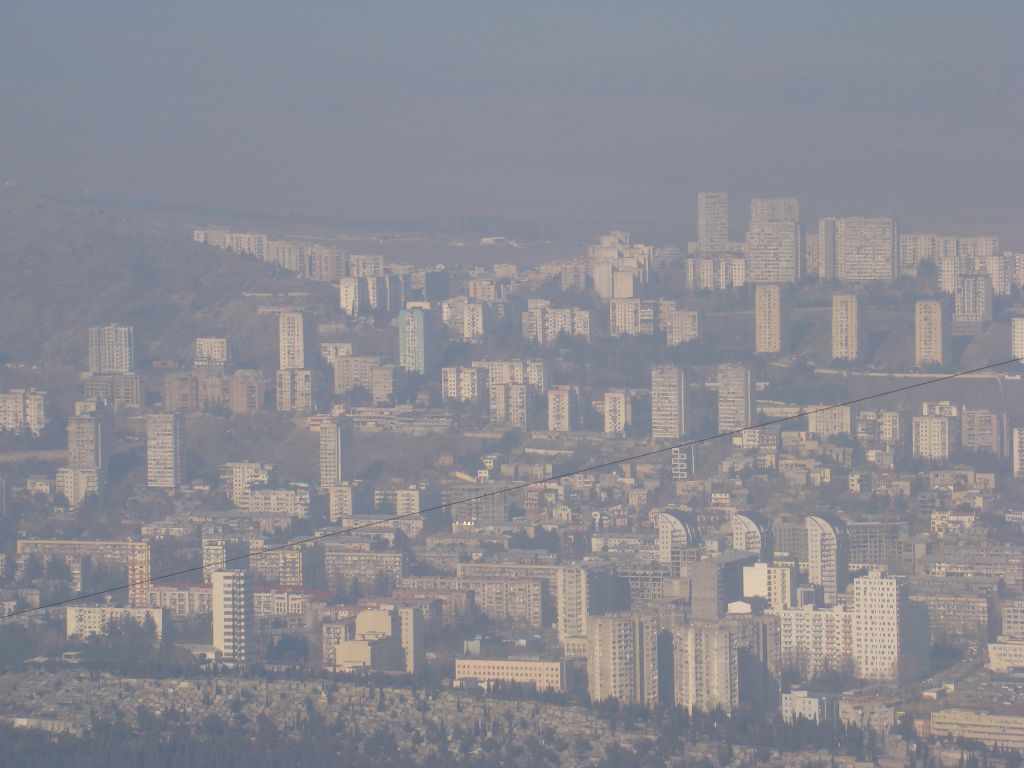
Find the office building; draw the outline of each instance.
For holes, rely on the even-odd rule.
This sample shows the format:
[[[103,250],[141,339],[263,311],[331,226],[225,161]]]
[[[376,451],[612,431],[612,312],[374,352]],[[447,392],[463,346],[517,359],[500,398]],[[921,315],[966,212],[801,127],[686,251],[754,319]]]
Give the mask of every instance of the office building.
[[[856,361],[861,353],[863,327],[858,298],[855,294],[835,294],[832,298],[832,324],[831,328],[832,344],[832,357],[837,360]]]
[[[752,392],[750,371],[746,366],[739,364],[720,364],[717,370],[717,389],[718,393],[717,416],[717,425],[719,434],[737,431],[749,427],[752,422]]]
[[[828,606],[836,603],[838,595],[845,591],[849,575],[849,540],[845,525],[836,518],[812,515],[805,518],[805,527],[807,538],[808,566],[808,581],[821,589],[823,601]]]
[[[782,351],[783,341],[783,327],[781,293],[779,285],[758,285],[755,290],[755,309],[754,313],[755,327],[755,351],[760,354],[776,354]]]
[[[651,372],[651,424],[653,440],[679,440],[686,432],[685,406],[685,378],[683,370],[678,367],[669,365],[653,366]]]
[[[222,663],[242,669],[251,661],[252,643],[252,633],[254,628],[253,597],[246,572],[239,570],[215,570],[212,574],[212,598],[213,645],[221,654]]]
[[[320,454],[320,491],[325,492],[329,487],[339,486],[344,481],[354,481],[355,442],[353,425],[349,418],[341,417],[322,421],[319,430]]]
[[[152,414],[147,417],[147,483],[149,487],[176,490],[181,487],[185,479],[185,418],[181,413],[168,414]]]
[[[89,327],[88,370],[92,373],[131,373],[134,369],[134,355],[133,328],[129,326],[108,325]]]
[[[920,369],[935,365],[944,365],[947,340],[943,319],[943,310],[941,302],[934,300],[917,301],[915,307],[915,366]]]

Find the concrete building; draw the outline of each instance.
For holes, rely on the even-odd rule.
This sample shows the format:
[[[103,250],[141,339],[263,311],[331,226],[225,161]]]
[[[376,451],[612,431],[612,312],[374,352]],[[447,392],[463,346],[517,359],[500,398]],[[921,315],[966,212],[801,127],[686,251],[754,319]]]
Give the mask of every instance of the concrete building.
[[[424,375],[434,370],[438,364],[438,350],[439,342],[435,316],[431,310],[420,308],[401,309],[398,316],[399,342],[398,363],[400,367],[412,373]]]
[[[852,361],[857,360],[861,353],[862,337],[863,330],[858,298],[855,294],[835,294],[832,298],[832,359]]]
[[[776,354],[782,351],[783,345],[783,325],[781,291],[778,285],[758,285],[755,290],[755,309],[754,313],[755,327],[755,351],[760,354]]]
[[[941,302],[933,300],[916,301],[915,310],[915,367],[920,368],[945,364],[947,339],[943,318],[943,310]]]
[[[184,463],[185,439],[185,419],[181,413],[168,414],[152,414],[147,417],[147,485],[151,488],[159,488],[171,490],[178,490],[184,482],[186,474]]]
[[[812,515],[805,519],[808,553],[808,582],[822,589],[822,595],[825,605],[831,605],[835,603],[839,594],[845,591],[849,574],[849,541],[845,525],[836,518],[828,518]]]
[[[344,417],[320,421],[319,431],[320,489],[323,493],[327,488],[340,485],[344,481],[351,481],[355,479],[355,444],[354,429],[350,420]]]
[[[571,386],[559,386],[551,388],[548,392],[548,431],[555,432],[570,432],[577,428],[578,420],[578,390]]]
[[[223,371],[227,367],[230,361],[230,352],[228,340],[222,337],[200,337],[195,340],[193,363],[193,368],[210,368]]]
[[[740,698],[739,661],[736,634],[728,627],[713,623],[696,622],[692,625],[676,629],[672,634],[674,670],[674,703],[690,712],[720,710],[726,714],[732,713],[739,705]]]
[[[753,198],[751,205],[751,217],[744,246],[747,262],[747,279],[754,283],[792,283],[800,278],[800,248],[802,237],[799,222],[799,205],[796,198],[790,197],[775,198]]]
[[[604,433],[610,434],[624,435],[632,424],[632,399],[625,390],[614,390],[604,394],[603,402],[604,418]]]
[[[679,346],[699,338],[700,330],[700,319],[698,311],[678,309],[668,312],[664,320],[667,344],[671,347]]]
[[[455,683],[463,687],[471,682],[480,683],[508,682],[524,685],[532,685],[539,691],[547,690],[555,692],[565,691],[565,662],[522,659],[500,659],[468,658],[455,660]]]
[[[852,652],[855,674],[861,679],[898,683],[912,674],[910,649],[909,604],[905,578],[886,574],[880,571],[871,571],[867,575],[855,579],[853,585],[853,619]],[[927,667],[927,661],[922,658],[919,663]]]
[[[769,608],[777,612],[795,606],[797,574],[796,569],[790,565],[774,565],[764,562],[759,562],[743,567],[743,598],[761,598],[766,600]]]
[[[588,689],[591,701],[596,702],[615,699],[621,704],[632,704],[648,707],[656,706],[659,698],[658,633],[656,624],[634,613],[616,613],[593,617],[589,624],[587,654]]]
[[[311,342],[312,332],[311,321],[303,311],[287,311],[280,313],[278,317],[279,343],[279,370],[302,370],[307,368],[307,355],[311,363],[316,351],[315,346]]]
[[[893,281],[898,275],[898,226],[894,219],[886,218],[848,217],[831,220],[832,226],[825,226],[825,242],[820,244],[826,259],[830,259],[834,265],[834,277],[842,281]],[[823,230],[819,227],[819,238]],[[831,242],[827,242],[831,233]]]
[[[676,510],[667,510],[657,513],[655,519],[659,558],[659,562],[668,567],[670,575],[674,577],[681,575],[684,564],[696,558],[701,539],[696,520],[686,513]]]
[[[991,278],[986,274],[964,274],[957,278],[955,287],[954,304],[951,327],[953,336],[965,336],[980,335],[992,321],[993,313],[993,291]]]
[[[760,558],[766,561],[770,560],[774,549],[774,536],[771,521],[759,513],[751,512],[737,513],[732,516],[732,548],[738,551],[757,553]]]
[[[140,626],[151,624],[155,633],[155,639],[159,640],[162,636],[165,616],[165,610],[158,608],[125,608],[109,606],[87,606],[78,605],[66,607],[66,638],[85,638],[108,635],[113,627],[120,623],[131,622]]]
[[[653,440],[679,440],[686,432],[685,408],[685,377],[682,368],[670,365],[652,366],[651,373],[651,424]]]
[[[133,330],[132,326],[107,325],[89,327],[88,362],[88,370],[92,373],[131,373],[134,369],[134,351]]]
[[[727,193],[717,192],[700,192],[698,196],[698,228],[697,251],[703,254],[719,253],[728,251],[729,245],[728,199]]]
[[[253,596],[246,572],[238,570],[217,570],[212,573],[212,606],[213,644],[221,653],[222,663],[242,669],[251,661],[252,643],[252,634],[254,627]]]
[[[739,364],[720,364],[717,370],[718,403],[717,408],[717,425],[719,434],[740,430],[750,426],[752,422],[752,391],[750,371],[746,366]]]
[[[915,416],[912,420],[912,451],[913,457],[930,461],[942,461],[949,458],[952,446],[951,441],[950,418],[943,416]]]

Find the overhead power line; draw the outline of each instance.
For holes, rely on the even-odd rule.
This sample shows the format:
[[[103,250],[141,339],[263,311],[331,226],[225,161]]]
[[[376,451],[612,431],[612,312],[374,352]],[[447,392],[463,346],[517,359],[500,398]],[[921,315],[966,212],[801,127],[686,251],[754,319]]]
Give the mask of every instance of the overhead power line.
[[[138,581],[81,594],[35,607],[15,611],[0,619],[5,620],[153,583],[241,561],[266,553],[294,548],[326,539],[428,513],[446,509],[462,504],[473,502],[586,473],[609,468],[630,462],[736,435],[752,430],[773,426],[836,408],[854,405],[875,399],[933,385],[979,373],[1024,360],[1024,358],[1013,358],[996,363],[943,375],[841,402],[825,405],[752,425],[650,450],[525,482],[405,513],[360,523],[334,531],[329,531],[260,550],[227,558],[220,561],[174,571]]]

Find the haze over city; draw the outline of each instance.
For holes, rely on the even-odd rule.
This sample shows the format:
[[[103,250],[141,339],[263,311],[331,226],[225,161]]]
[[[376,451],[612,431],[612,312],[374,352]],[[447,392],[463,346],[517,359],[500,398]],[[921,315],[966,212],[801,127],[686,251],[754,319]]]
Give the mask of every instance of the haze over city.
[[[1024,166],[1019,5],[733,3],[189,3],[155,5],[8,3],[0,29],[0,760],[21,766],[259,766],[593,768],[1019,767],[1024,760]]]

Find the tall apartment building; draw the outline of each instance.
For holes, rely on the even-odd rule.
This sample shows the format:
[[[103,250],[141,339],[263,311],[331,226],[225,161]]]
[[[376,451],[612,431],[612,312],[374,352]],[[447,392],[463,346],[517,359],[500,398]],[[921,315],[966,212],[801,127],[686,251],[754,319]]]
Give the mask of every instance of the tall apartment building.
[[[368,280],[364,277],[350,277],[342,277],[339,282],[339,306],[343,313],[351,317],[358,317],[368,314],[369,310]]]
[[[1019,478],[1024,477],[1024,428],[1015,427],[1012,431],[1011,450],[1012,448],[1012,469],[1014,477]]]
[[[939,415],[925,415],[912,417],[912,451],[913,457],[929,461],[941,461],[949,458],[952,446],[951,438],[950,418]]]
[[[616,390],[605,393],[603,401],[604,413],[604,433],[609,434],[624,435],[632,422],[632,401],[628,393],[623,390]]]
[[[555,432],[569,432],[574,430],[578,423],[578,390],[572,386],[558,386],[551,388],[548,392],[548,431]]]
[[[1006,414],[986,409],[965,408],[962,411],[960,420],[961,432],[960,444],[963,449],[981,453],[988,453],[998,456],[1006,456],[1009,452],[1009,433]]]
[[[783,325],[781,292],[778,285],[758,285],[755,290],[755,309],[754,313],[755,327],[755,351],[760,354],[775,354],[781,352],[783,344]]]
[[[954,336],[968,336],[981,334],[992,320],[993,312],[993,296],[992,281],[987,274],[966,274],[958,277],[956,281],[952,322],[952,332]]]
[[[845,527],[839,519],[812,515],[805,519],[808,553],[808,581],[821,589],[825,605],[831,605],[836,603],[838,595],[845,591],[849,575],[849,538]]]
[[[822,265],[822,277],[827,279],[832,277],[844,281],[859,281],[894,280],[898,275],[898,224],[893,218],[848,217],[822,219],[819,223],[819,246]]]
[[[759,597],[767,601],[769,609],[780,611],[795,606],[797,571],[793,565],[773,565],[766,562],[759,562],[743,567],[743,598]]]
[[[278,411],[298,413],[312,413],[315,409],[315,397],[312,371],[307,369],[287,369],[277,371],[276,380],[276,405]]]
[[[523,337],[542,345],[553,344],[562,336],[579,337],[590,340],[590,312],[579,308],[555,308],[550,306],[550,302],[544,300],[532,299],[528,301],[528,309],[521,314]]]
[[[310,343],[311,333],[311,322],[305,313],[300,311],[288,311],[279,313],[279,370],[302,370],[307,368],[307,355],[312,361],[316,353],[314,346]]]
[[[685,407],[685,378],[683,370],[678,367],[669,365],[653,366],[651,372],[651,424],[653,440],[679,440],[686,432]]]
[[[855,673],[858,678],[896,683],[900,682],[908,673],[910,631],[907,625],[909,607],[906,580],[901,577],[888,575],[878,571],[871,571],[867,575],[855,579],[853,584],[852,651]]]
[[[402,309],[398,316],[399,336],[399,349],[398,358],[400,367],[410,372],[418,374],[426,374],[435,369],[438,362],[437,351],[438,341],[434,318],[432,311],[419,308]]]
[[[915,366],[921,368],[937,365],[943,365],[945,361],[945,353],[947,341],[943,319],[943,310],[941,302],[934,300],[917,301],[915,307]]]
[[[746,237],[745,248],[747,263],[747,280],[754,283],[792,283],[800,278],[800,257],[801,231],[799,223],[799,205],[797,199],[792,197],[754,198],[751,204],[751,218]]]
[[[717,423],[719,433],[731,432],[749,427],[752,422],[752,403],[753,397],[750,372],[746,366],[739,364],[720,364],[717,370],[717,388],[718,392]]]
[[[47,411],[47,392],[35,389],[13,389],[4,393],[0,393],[0,431],[5,431],[20,434],[27,431],[36,436],[40,435],[48,422]]]
[[[740,676],[737,637],[729,627],[715,623],[700,622],[673,631],[674,691],[674,701],[677,706],[685,708],[690,712],[720,710],[727,715],[739,707],[740,691]]]
[[[857,360],[861,352],[862,317],[860,311],[858,297],[853,294],[835,294],[832,298],[832,324],[831,328],[832,344],[832,359],[853,361]]]
[[[134,369],[133,327],[129,326],[108,325],[89,327],[88,362],[88,370],[92,373],[131,373]]]
[[[251,661],[252,641],[251,636],[254,628],[253,605],[253,597],[246,572],[239,570],[220,570],[212,572],[213,597],[213,646],[220,651],[222,663],[242,669]]]
[[[697,249],[701,254],[727,252],[729,245],[728,212],[728,197],[726,193],[716,192],[700,192],[698,196],[698,230]]]
[[[589,696],[594,703],[614,698],[622,704],[633,704],[653,708],[658,702],[659,689],[657,624],[633,613],[615,613],[591,618],[588,625],[587,668]]]
[[[183,414],[177,413],[150,414],[147,418],[147,485],[151,488],[159,488],[176,490],[181,487],[185,479],[184,453],[185,447],[185,420]]]
[[[1014,317],[1011,321],[1011,354],[1013,358],[1024,364],[1024,317]]]
[[[340,417],[321,421],[319,434],[320,450],[320,491],[325,492],[328,488],[340,485],[344,481],[354,481],[354,462],[355,448],[354,427],[348,418]]]
[[[273,474],[273,465],[264,462],[244,461],[226,463],[220,467],[221,486],[228,500],[241,509],[248,509],[251,493],[254,487],[265,486],[269,485]]]
[[[441,394],[443,400],[452,400],[464,402],[485,403],[489,393],[488,372],[486,368],[471,366],[461,366],[457,367],[445,367],[441,369]]]
[[[487,390],[489,410],[489,418],[492,423],[503,424],[521,429],[527,428],[532,398],[532,393],[526,384],[495,383],[489,383]]]

